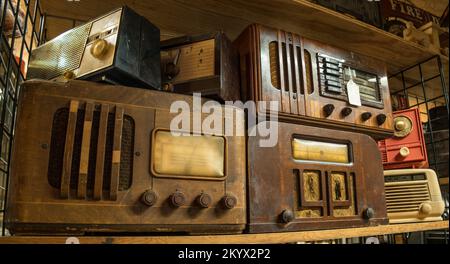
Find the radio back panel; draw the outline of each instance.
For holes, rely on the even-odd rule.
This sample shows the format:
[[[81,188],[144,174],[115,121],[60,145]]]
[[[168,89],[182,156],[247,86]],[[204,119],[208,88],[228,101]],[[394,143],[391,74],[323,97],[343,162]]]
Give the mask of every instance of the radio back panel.
[[[195,92],[202,93],[202,96],[213,98],[222,101],[230,100],[234,101],[240,99],[239,74],[238,55],[231,42],[224,33],[215,33],[211,34],[189,37],[183,37],[165,40],[161,44],[161,65],[163,89],[177,93],[190,94]]]
[[[391,106],[385,64],[373,58],[357,54],[315,41],[304,38],[299,35],[258,25],[252,25],[245,30],[234,43],[240,53],[241,84],[244,99],[259,101],[279,101],[278,115],[280,119],[290,122],[303,122],[311,125],[357,131],[368,134],[376,138],[384,138],[393,134]]]
[[[382,153],[383,163],[384,169],[415,168],[427,168],[428,166],[427,152],[425,142],[423,130],[420,119],[419,109],[417,108],[404,110],[393,112],[394,120],[394,136],[378,142],[379,149]]]
[[[192,97],[155,91],[77,81],[62,83],[29,81],[24,84],[18,109],[16,140],[14,145],[11,182],[9,192],[7,221],[9,229],[15,234],[35,233],[132,232],[170,232],[215,233],[241,232],[245,226],[245,136],[226,136],[223,131],[215,135],[187,136],[173,136],[169,130],[171,121],[175,114],[168,112],[173,101],[184,101],[192,108]],[[179,131],[192,134],[192,129]],[[243,111],[236,109],[236,113],[242,115]],[[224,121],[222,116],[213,116]]]
[[[445,208],[445,205],[441,195],[440,187],[436,173],[430,169],[401,169],[397,170],[388,170],[384,171],[387,212],[390,223],[400,223],[430,221],[440,221]]]
[[[159,43],[160,33],[159,29],[142,17],[127,7],[123,7],[64,33],[34,49],[30,59],[27,79],[41,79],[65,81],[76,78],[88,80],[99,81],[157,89],[161,88]]]
[[[320,229],[358,227],[383,224],[387,223],[381,158],[375,142],[368,136],[362,134],[279,122],[279,140],[277,146],[270,148],[258,146],[260,136],[248,138],[248,159],[249,231],[253,233],[266,232],[281,232]]]

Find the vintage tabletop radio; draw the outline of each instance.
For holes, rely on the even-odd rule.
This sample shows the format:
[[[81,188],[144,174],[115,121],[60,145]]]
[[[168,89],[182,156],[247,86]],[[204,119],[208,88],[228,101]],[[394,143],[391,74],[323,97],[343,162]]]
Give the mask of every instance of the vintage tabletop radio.
[[[381,156],[379,152],[375,141],[370,137],[364,134],[279,122],[278,144],[273,148],[259,146],[260,136],[248,137],[248,204],[249,216],[248,221],[249,231],[253,233],[266,232],[279,232],[320,229],[357,227],[378,225],[387,223]]]
[[[428,166],[427,152],[422,125],[420,119],[420,115],[418,107],[411,109],[401,110],[393,113],[394,121],[394,135],[393,137],[378,141],[379,148],[382,153],[383,165],[384,169],[413,168],[427,168]]]
[[[241,83],[243,100],[268,101],[279,101],[279,119],[291,122],[301,121],[306,124],[362,132],[377,138],[384,138],[393,134],[391,105],[386,74],[386,67],[384,63],[373,58],[357,54],[304,38],[296,34],[270,28],[259,25],[251,25],[242,33],[234,43],[240,54]]]
[[[33,50],[30,58],[27,79],[34,78],[52,80],[82,79],[156,89],[160,89],[160,30],[143,17],[126,7],[123,7],[68,31]]]
[[[177,115],[169,112],[172,102],[181,101],[192,108],[194,101],[191,96],[80,81],[58,82],[29,81],[24,84],[18,106],[17,127],[12,159],[11,181],[8,196],[6,220],[8,229],[17,234],[116,232],[168,232],[217,233],[242,232],[246,224],[245,173],[245,136],[227,136],[222,130],[213,135],[201,134],[192,135],[193,128],[179,131],[189,136],[175,136],[169,131],[171,120]],[[203,122],[206,117],[224,120],[222,116],[200,116],[200,112],[194,112],[190,115],[198,114]],[[235,107],[235,113],[243,116],[243,111]]]
[[[198,92],[205,96],[219,100],[223,102],[229,100],[234,101],[240,99],[239,75],[238,55],[231,42],[224,33],[219,32],[211,34],[189,37],[182,37],[166,40],[161,42],[161,58],[162,86],[164,90],[187,94]]]
[[[436,173],[430,169],[400,169],[398,170],[388,170],[384,171],[386,199],[387,211],[390,224],[391,223],[422,222],[420,221],[437,221],[442,220],[442,216],[445,206],[442,198],[438,179]]]

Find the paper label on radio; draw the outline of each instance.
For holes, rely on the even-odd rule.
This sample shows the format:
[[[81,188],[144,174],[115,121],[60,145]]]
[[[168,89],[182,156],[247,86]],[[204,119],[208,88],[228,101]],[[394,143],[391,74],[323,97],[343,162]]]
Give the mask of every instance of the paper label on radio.
[[[354,79],[350,79],[347,84],[347,90],[348,100],[349,104],[356,106],[361,106],[361,102],[360,95],[359,86],[352,80]]]

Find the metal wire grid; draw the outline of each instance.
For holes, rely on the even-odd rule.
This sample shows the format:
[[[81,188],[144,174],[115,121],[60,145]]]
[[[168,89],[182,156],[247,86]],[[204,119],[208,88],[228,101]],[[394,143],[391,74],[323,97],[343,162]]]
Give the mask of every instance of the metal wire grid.
[[[25,79],[25,71],[32,48],[40,44],[44,22],[44,17],[40,7],[39,0],[0,0],[1,11],[0,18],[1,39],[0,40],[0,151],[0,213],[1,235],[5,235],[5,227],[3,223],[3,218],[8,188],[11,151],[11,147],[13,143],[15,116],[20,85]],[[11,36],[7,36],[5,21],[8,12],[14,16]]]
[[[429,164],[431,168],[435,168],[448,162],[449,161],[443,161],[438,159],[438,150],[437,145],[442,144],[442,140],[435,140],[434,133],[437,129],[433,130],[433,123],[436,119],[431,119],[429,114],[430,106],[440,106],[445,107],[448,120],[449,112],[449,100],[448,89],[446,85],[446,81],[440,56],[436,55],[424,61],[403,70],[389,77],[389,84],[394,79],[400,80],[401,84],[400,89],[391,90],[391,96],[394,102],[394,97],[401,97],[405,98],[406,104],[399,103],[399,107],[395,110],[399,110],[418,107],[421,113],[421,117],[425,116],[426,120],[424,128],[425,132],[430,135],[427,144],[431,149],[434,158],[433,158]],[[406,72],[410,72],[414,69],[419,75],[415,83],[410,80],[407,81]],[[434,85],[440,83],[440,93],[436,95],[428,89],[427,84],[434,81],[433,86],[436,92],[439,89]],[[434,63],[436,63],[435,67],[436,72],[430,75],[430,73],[425,74],[425,68],[429,68]],[[422,93],[420,96],[416,94],[410,94],[413,89]],[[416,102],[412,104],[412,98],[417,98]],[[427,67],[423,66],[427,63]]]

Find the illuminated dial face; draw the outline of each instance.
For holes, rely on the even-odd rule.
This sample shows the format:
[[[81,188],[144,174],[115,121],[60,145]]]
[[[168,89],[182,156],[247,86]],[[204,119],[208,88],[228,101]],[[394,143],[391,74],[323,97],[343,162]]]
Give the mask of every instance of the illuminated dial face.
[[[344,144],[324,142],[302,139],[294,138],[292,142],[293,154],[294,159],[298,160],[340,163],[349,163],[349,158],[348,145]]]

